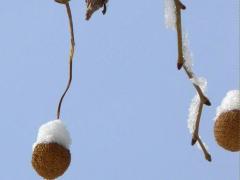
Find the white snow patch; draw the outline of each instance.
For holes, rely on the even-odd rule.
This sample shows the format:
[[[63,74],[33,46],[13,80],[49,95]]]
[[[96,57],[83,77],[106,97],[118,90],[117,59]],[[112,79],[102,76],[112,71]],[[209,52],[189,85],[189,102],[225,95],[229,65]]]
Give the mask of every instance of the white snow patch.
[[[190,80],[192,83],[200,87],[203,93],[205,92],[207,85],[207,80],[203,77],[201,77],[193,76]]]
[[[197,117],[198,110],[200,105],[200,99],[198,95],[195,95],[191,102],[191,104],[189,108],[188,123],[188,128],[191,134],[193,134],[195,128],[195,124]]]
[[[51,121],[44,124],[40,127],[38,133],[36,142],[33,145],[33,151],[37,144],[44,143],[57,143],[63,146],[68,149],[69,149],[71,142],[70,134],[69,133],[66,127],[61,120],[57,119],[58,120]]]
[[[164,3],[164,10],[165,24],[167,28],[174,30],[176,30],[176,8],[174,0],[165,0]]]
[[[183,40],[183,50],[184,64],[187,69],[190,72],[194,72],[192,71],[193,63],[193,55],[190,50],[189,47],[189,43],[188,34],[186,33],[184,33]]]
[[[216,120],[219,116],[221,114],[228,111],[235,110],[235,109],[240,110],[240,90],[232,90],[228,92],[222,101],[220,106],[218,108],[217,106],[217,111],[216,116],[214,120]]]

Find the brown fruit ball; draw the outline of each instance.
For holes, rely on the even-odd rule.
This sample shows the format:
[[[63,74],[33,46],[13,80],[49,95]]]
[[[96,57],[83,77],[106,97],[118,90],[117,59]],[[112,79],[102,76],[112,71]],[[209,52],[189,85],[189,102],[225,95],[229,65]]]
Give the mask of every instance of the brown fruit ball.
[[[71,157],[70,151],[64,147],[56,143],[48,143],[50,144],[39,143],[34,149],[32,156],[32,165],[39,175],[46,179],[51,180],[55,179],[60,176],[64,174],[64,173],[70,165]]]
[[[224,112],[221,114],[219,116],[216,120],[214,128],[214,132],[215,138],[218,144],[225,149],[229,151],[234,152],[240,151],[240,110],[230,110],[232,111]]]

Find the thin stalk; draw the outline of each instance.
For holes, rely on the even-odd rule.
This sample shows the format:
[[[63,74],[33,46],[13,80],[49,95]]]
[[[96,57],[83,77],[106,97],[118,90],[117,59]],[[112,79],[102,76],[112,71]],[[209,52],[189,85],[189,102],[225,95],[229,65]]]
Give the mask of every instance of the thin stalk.
[[[203,108],[203,104],[204,103],[200,102],[199,109],[198,110],[197,117],[195,125],[195,127],[192,137],[192,145],[194,145],[197,141],[198,140],[199,128],[200,121]]]
[[[69,64],[69,77],[68,81],[67,86],[63,94],[62,95],[58,104],[57,113],[57,119],[61,118],[60,117],[61,111],[61,106],[64,98],[70,87],[72,80],[72,68],[74,52],[75,44],[74,36],[73,23],[72,17],[71,10],[69,3],[67,3],[66,6],[67,13],[69,21],[69,25],[71,41],[70,47]]]
[[[197,139],[198,137],[197,141],[198,140],[200,146],[204,153],[205,157],[205,159],[209,161],[210,163],[212,160],[211,155],[209,153],[203,143],[200,137],[198,135]]]

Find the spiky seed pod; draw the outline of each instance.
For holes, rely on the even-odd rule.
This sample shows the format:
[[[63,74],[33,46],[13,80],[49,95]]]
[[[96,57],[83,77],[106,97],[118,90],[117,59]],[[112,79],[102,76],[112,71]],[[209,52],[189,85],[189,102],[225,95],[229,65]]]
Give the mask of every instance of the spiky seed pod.
[[[64,173],[70,165],[71,157],[70,151],[62,146],[56,143],[52,143],[46,144],[42,143],[35,146],[32,157],[32,165],[39,175],[46,179],[51,180],[55,179],[60,176],[64,174]]]
[[[240,151],[240,110],[233,110],[225,112],[224,112],[220,114],[218,118],[216,120],[214,128],[214,132],[215,138],[218,144],[225,149],[229,151],[235,152]]]
[[[87,7],[86,16],[86,20],[89,20],[94,12],[101,8],[103,8],[103,9],[102,13],[105,14],[106,12],[106,5],[108,1],[109,0],[86,0]]]
[[[71,0],[55,0],[55,2],[62,4],[66,4]]]

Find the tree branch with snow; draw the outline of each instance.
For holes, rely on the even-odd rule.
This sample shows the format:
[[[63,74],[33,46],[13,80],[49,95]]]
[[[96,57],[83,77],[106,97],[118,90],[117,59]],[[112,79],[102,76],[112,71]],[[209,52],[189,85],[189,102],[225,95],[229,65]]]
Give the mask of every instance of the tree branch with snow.
[[[184,70],[197,92],[197,95],[193,99],[191,105],[189,109],[189,117],[188,124],[190,132],[192,135],[192,145],[196,144],[197,141],[199,146],[204,153],[205,157],[208,161],[211,161],[211,156],[207,150],[199,135],[199,129],[201,117],[202,112],[204,105],[210,106],[211,104],[210,100],[205,96],[204,91],[206,87],[206,81],[202,78],[198,78],[194,73],[192,69],[192,60],[191,53],[188,46],[188,39],[185,33],[183,38],[182,28],[181,11],[186,9],[186,6],[179,0],[165,0],[165,21],[166,27],[177,31],[178,56],[177,66],[179,70],[183,67]]]
[[[183,45],[182,43],[183,51],[183,57],[184,61],[183,68],[186,73],[188,77],[191,81],[197,93],[195,97],[193,99],[191,105],[189,109],[189,123],[191,120],[193,125],[194,124],[190,130],[190,132],[192,135],[192,145],[196,144],[196,142],[198,142],[201,148],[204,153],[205,157],[208,161],[211,161],[211,156],[207,150],[199,135],[199,130],[201,118],[201,116],[203,109],[204,105],[210,106],[211,104],[210,100],[208,99],[204,93],[205,90],[207,86],[207,82],[205,78],[200,78],[195,75],[192,69],[192,58],[191,53],[189,49],[189,44],[188,39],[186,34],[185,33],[183,40]]]

